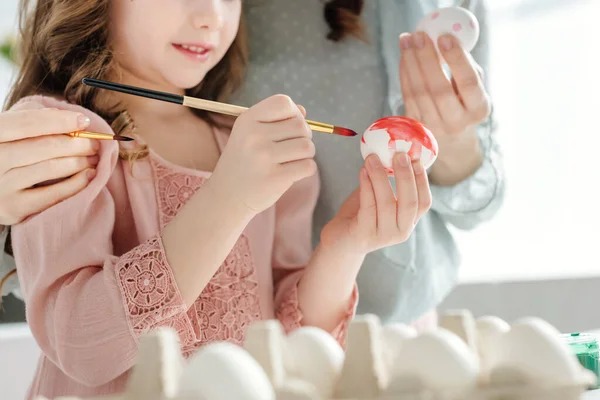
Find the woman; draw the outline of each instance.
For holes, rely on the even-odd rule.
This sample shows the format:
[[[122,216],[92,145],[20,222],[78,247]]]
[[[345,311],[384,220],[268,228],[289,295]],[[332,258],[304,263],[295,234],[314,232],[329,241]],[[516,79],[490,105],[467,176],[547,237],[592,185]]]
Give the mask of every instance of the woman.
[[[478,45],[471,55],[485,70],[487,38],[484,4],[480,1],[453,2],[405,0],[362,1],[358,0],[333,0],[325,4],[320,0],[293,2],[286,0],[256,1],[247,11],[251,48],[251,64],[246,86],[236,96],[235,103],[249,105],[274,93],[285,93],[307,108],[309,118],[346,126],[360,132],[377,119],[386,115],[407,115],[421,120],[431,128],[440,145],[440,156],[429,172],[433,198],[432,209],[419,222],[413,235],[405,243],[369,254],[359,276],[359,313],[373,312],[386,321],[434,323],[434,309],[455,285],[460,257],[447,225],[469,230],[492,217],[501,206],[504,190],[499,148],[492,134],[488,99],[479,81],[474,85],[476,101],[462,109],[460,121],[450,128],[447,107],[435,107],[444,94],[452,104],[467,104],[463,90],[448,96],[448,90],[431,93],[426,86],[440,73],[437,61],[426,57],[432,45],[418,36],[403,36],[402,63],[399,71],[400,50],[399,35],[404,32],[412,32],[420,18],[440,6],[460,5],[472,10],[480,21],[482,32]],[[314,218],[314,232],[319,232],[335,214],[344,200],[357,186],[356,174],[362,163],[358,140],[319,134],[314,136],[322,182],[321,194]],[[4,195],[0,176],[0,224],[10,225],[81,190],[85,183],[71,179],[54,186],[38,188],[36,194],[5,190]],[[65,169],[85,168],[85,159],[93,146],[71,142],[56,147],[55,156],[71,160],[70,164],[62,163],[55,176],[65,176]],[[66,119],[58,121],[33,122],[10,132],[26,137],[49,133],[75,130],[77,122]],[[478,67],[460,57],[461,50],[455,46],[447,53],[457,83],[472,82]],[[26,141],[29,153],[43,149],[42,138]],[[11,150],[5,142],[0,149],[0,161]],[[21,173],[31,173],[31,169],[21,168]],[[17,180],[13,169],[12,180]]]

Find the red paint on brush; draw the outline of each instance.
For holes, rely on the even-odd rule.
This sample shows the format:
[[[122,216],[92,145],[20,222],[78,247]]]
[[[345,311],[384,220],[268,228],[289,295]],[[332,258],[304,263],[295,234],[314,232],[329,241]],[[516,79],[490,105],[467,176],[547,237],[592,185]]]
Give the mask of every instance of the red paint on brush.
[[[356,136],[358,135],[357,132],[354,131],[350,129],[337,126],[334,126],[333,133],[338,135],[350,137]]]

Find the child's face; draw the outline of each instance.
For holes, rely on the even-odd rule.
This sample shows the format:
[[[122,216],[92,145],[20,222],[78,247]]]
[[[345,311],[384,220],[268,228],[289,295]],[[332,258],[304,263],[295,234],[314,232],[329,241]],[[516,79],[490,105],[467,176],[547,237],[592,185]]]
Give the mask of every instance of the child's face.
[[[111,39],[116,58],[125,73],[132,75],[139,79],[170,90],[191,88],[199,84],[205,76],[223,57],[235,38],[238,29],[241,11],[241,0],[112,0],[111,21]]]

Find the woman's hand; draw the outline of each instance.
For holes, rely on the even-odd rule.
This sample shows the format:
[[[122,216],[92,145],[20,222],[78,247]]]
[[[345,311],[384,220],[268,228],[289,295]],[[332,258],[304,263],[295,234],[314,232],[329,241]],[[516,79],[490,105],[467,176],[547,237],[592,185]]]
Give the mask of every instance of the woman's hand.
[[[402,50],[400,65],[400,78],[405,107],[406,116],[416,119],[424,123],[433,133],[439,144],[439,153],[438,158],[430,170],[430,177],[433,183],[440,180],[445,184],[457,183],[471,175],[481,165],[482,157],[475,128],[479,124],[486,120],[491,110],[491,101],[483,85],[481,69],[464,50],[457,39],[452,35],[441,36],[438,41],[438,47],[451,72],[452,78],[448,79],[441,66],[442,62],[429,36],[421,31],[413,34],[404,34],[400,36],[400,46]]]
[[[97,152],[100,144],[94,140],[69,137],[63,134],[87,128],[89,124],[88,118],[76,112],[48,109],[39,103],[29,102],[16,106],[13,110],[0,113],[0,225],[12,225],[20,222],[33,214],[41,212],[55,204],[74,195],[86,187],[94,172],[94,167],[98,162]]]
[[[420,160],[411,162],[407,153],[399,153],[394,156],[393,165],[397,197],[393,192],[388,176],[379,158],[374,154],[366,158],[365,167],[361,168],[359,179],[359,188],[349,196],[334,219],[323,230],[321,236],[321,246],[347,253],[355,253],[359,256],[381,248],[401,243],[407,240],[421,216],[430,209],[432,200],[427,175]]]

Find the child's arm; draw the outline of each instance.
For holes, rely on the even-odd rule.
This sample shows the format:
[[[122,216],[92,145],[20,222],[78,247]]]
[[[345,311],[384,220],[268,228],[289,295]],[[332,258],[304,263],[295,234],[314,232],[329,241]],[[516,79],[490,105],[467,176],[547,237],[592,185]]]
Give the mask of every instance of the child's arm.
[[[298,182],[287,191],[276,204],[276,225],[273,262],[275,281],[275,305],[277,318],[281,321],[287,332],[304,325],[311,325],[311,321],[319,320],[312,315],[304,315],[302,311],[303,296],[310,295],[310,289],[306,293],[300,294],[301,281],[305,275],[308,263],[313,264],[317,261],[326,261],[320,254],[319,248],[313,256],[311,239],[313,214],[319,191],[319,183],[318,174]],[[358,292],[353,279],[344,279],[343,285],[348,284],[349,292],[331,302],[324,298],[326,304],[338,304],[341,308],[334,310],[325,310],[327,315],[336,315],[335,322],[332,318],[327,326],[321,325],[317,326],[330,332],[343,345],[347,325],[354,315],[358,299]],[[341,270],[337,266],[342,264],[347,267],[343,260],[331,260],[332,270]],[[336,296],[341,291],[335,290]],[[329,257],[324,253],[325,258]]]
[[[13,245],[20,278],[27,306],[27,319],[36,340],[45,355],[71,378],[85,385],[98,386],[113,380],[131,368],[137,351],[139,336],[160,325],[176,328],[182,347],[194,346],[200,340],[199,323],[194,312],[187,313],[190,299],[197,297],[223,260],[218,259],[227,255],[245,224],[227,217],[222,203],[197,196],[188,202],[189,208],[198,207],[195,211],[184,211],[169,226],[171,241],[165,241],[157,234],[119,257],[113,247],[113,237],[116,220],[125,210],[117,210],[113,194],[127,189],[113,181],[106,187],[117,161],[118,150],[115,142],[103,142],[96,176],[82,192],[13,227]],[[183,260],[176,255],[181,248],[194,250],[193,259]],[[194,230],[180,221],[186,218]]]
[[[119,257],[122,252],[113,248],[113,237],[119,216],[130,211],[117,209],[113,194],[127,197],[127,186],[113,173],[118,161],[118,146],[116,142],[102,142],[96,176],[82,192],[13,227],[13,246],[27,307],[27,318],[35,338],[46,356],[72,378],[88,386],[97,386],[117,378],[133,365],[139,336],[160,325],[176,328],[183,348],[195,347],[201,339],[201,324],[196,313],[187,311],[227,256],[250,220],[296,181],[314,173],[311,146],[306,146],[311,132],[298,107],[286,96],[273,96],[255,106],[238,118],[225,150],[212,176],[178,213],[163,231]],[[81,108],[56,101],[49,101],[48,107],[64,108],[89,114],[92,121],[89,129],[96,132],[112,133],[105,121]],[[143,214],[144,199],[130,205]],[[131,235],[135,235],[135,227],[131,227]]]

